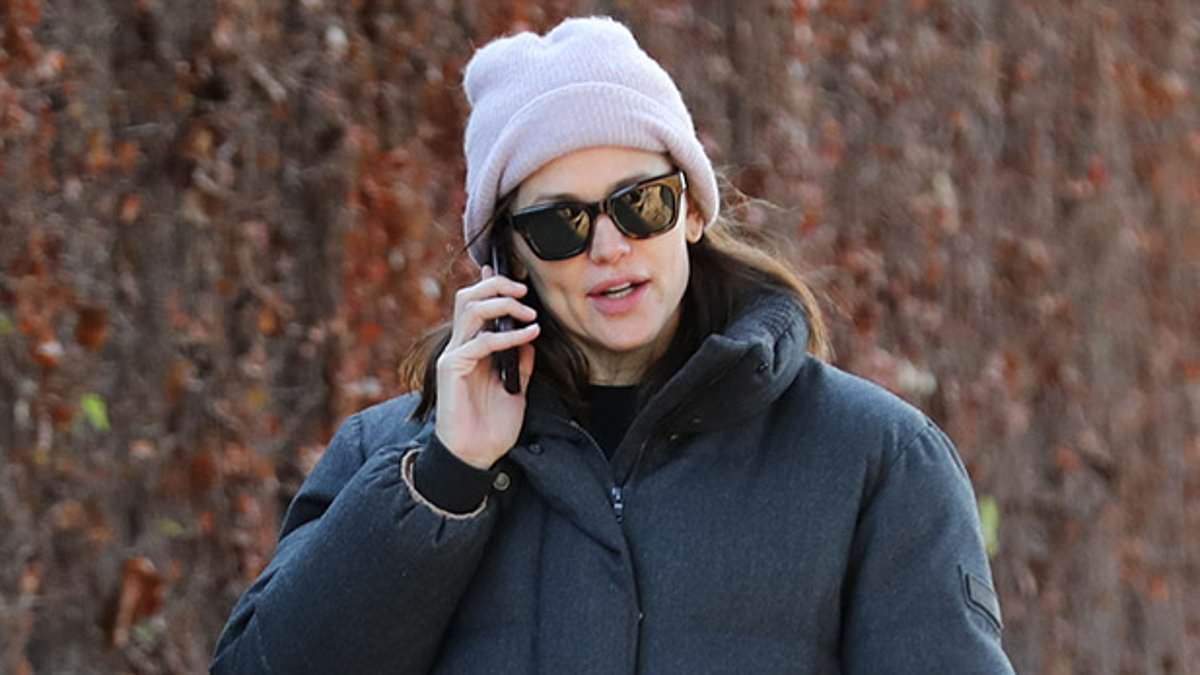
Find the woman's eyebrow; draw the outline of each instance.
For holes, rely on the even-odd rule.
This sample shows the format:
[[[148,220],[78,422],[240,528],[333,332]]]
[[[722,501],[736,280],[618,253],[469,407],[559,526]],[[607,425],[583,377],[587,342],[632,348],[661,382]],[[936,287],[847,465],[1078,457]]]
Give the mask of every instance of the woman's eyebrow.
[[[565,201],[578,202],[582,202],[587,201],[572,193],[558,193],[554,194],[540,194],[534,197],[530,202],[531,205],[536,204],[561,202]],[[623,179],[611,186],[605,194],[610,195],[614,192],[652,177],[657,174],[651,172],[642,172]]]

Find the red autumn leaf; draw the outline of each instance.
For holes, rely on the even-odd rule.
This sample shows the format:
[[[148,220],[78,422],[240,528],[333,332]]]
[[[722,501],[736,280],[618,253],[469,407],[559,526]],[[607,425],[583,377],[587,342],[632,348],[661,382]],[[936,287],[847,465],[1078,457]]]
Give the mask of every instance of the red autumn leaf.
[[[136,221],[141,212],[142,200],[140,196],[136,195],[127,195],[122,201],[119,213],[119,218],[121,222],[127,225]]]
[[[1193,383],[1200,382],[1200,361],[1188,361],[1183,364],[1182,369],[1184,377],[1188,382]]]
[[[57,396],[51,396],[47,402],[51,418],[54,423],[56,428],[60,430],[66,429],[75,416],[76,409],[71,405]]]
[[[95,353],[100,350],[107,340],[109,328],[109,314],[106,308],[92,306],[94,307],[83,307],[79,311],[75,334],[76,340],[80,345]]]
[[[106,171],[113,165],[113,158],[110,150],[108,138],[100,130],[93,130],[88,135],[87,144],[88,148],[85,161],[85,169],[91,175],[96,175]]]
[[[1101,189],[1108,183],[1108,172],[1103,159],[1100,155],[1094,155],[1089,162],[1088,169],[1088,179],[1096,189]]]
[[[377,322],[368,322],[361,324],[358,328],[358,334],[359,338],[364,344],[369,345],[374,344],[385,332],[384,327]]]
[[[168,369],[164,384],[166,402],[172,407],[178,404],[186,394],[188,385],[192,378],[193,372],[193,367],[190,361],[184,358],[177,358]]]
[[[123,565],[115,612],[109,635],[110,643],[115,647],[123,647],[128,644],[131,630],[134,625],[157,612],[162,604],[164,592],[164,584],[152,561],[145,557],[138,557],[125,560]]]
[[[189,469],[189,483],[193,494],[200,495],[209,492],[220,480],[220,467],[213,453],[206,451],[202,451],[192,457]]]
[[[1079,470],[1082,466],[1082,460],[1078,452],[1067,446],[1059,446],[1055,452],[1055,462],[1057,467],[1062,474],[1067,475],[1071,474]]]
[[[216,518],[214,514],[211,510],[206,510],[197,515],[197,526],[200,532],[207,536],[211,536],[216,530]]]
[[[211,158],[215,141],[214,131],[206,126],[198,125],[191,128],[185,140],[184,151],[186,156],[195,160],[205,160]]]
[[[13,2],[9,3],[9,8],[15,20],[27,26],[34,26],[41,22],[42,17],[41,0],[16,0]]]
[[[136,143],[129,141],[122,141],[117,145],[115,155],[115,160],[117,168],[126,176],[133,174],[142,155],[140,149]]]
[[[37,595],[42,585],[43,576],[41,563],[31,562],[26,565],[21,575],[19,582],[18,587],[22,595]]]
[[[1151,600],[1156,603],[1166,603],[1170,598],[1170,592],[1169,583],[1166,577],[1160,574],[1156,574],[1151,577],[1149,581],[1148,595]]]
[[[35,40],[34,33],[28,26],[18,25],[10,22],[3,34],[3,49],[20,61],[27,63],[33,63],[36,59],[39,52],[39,46]]]
[[[258,313],[256,321],[258,332],[266,336],[277,336],[280,332],[280,323],[274,310],[268,306],[262,306]]]
[[[68,499],[58,505],[55,514],[55,525],[58,530],[75,530],[83,528],[86,524],[87,518],[86,510],[82,503],[74,499]]]

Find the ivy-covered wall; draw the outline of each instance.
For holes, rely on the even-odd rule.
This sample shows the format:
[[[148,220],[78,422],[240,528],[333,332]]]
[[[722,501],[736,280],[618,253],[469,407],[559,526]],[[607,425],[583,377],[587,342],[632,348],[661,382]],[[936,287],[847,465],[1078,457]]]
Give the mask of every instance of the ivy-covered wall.
[[[773,235],[819,290],[834,327],[838,364],[880,382],[927,410],[959,444],[980,497],[1007,623],[1006,645],[1021,674],[1178,675],[1200,663],[1200,56],[1200,5],[1190,0],[794,0],[405,2],[400,0],[3,0],[0,14],[0,673],[202,673],[231,603],[271,555],[281,512],[342,417],[405,390],[396,366],[415,338],[446,315],[453,289],[474,272],[458,250],[463,193],[461,69],[474,47],[505,31],[548,27],[567,14],[606,13],[624,19],[678,80],[711,154],[738,188],[772,203],[745,203],[738,215]]]

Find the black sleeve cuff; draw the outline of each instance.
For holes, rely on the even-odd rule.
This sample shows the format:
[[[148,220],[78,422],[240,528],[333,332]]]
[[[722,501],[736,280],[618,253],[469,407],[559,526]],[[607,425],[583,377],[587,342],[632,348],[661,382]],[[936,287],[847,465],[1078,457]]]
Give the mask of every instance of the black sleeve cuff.
[[[433,433],[428,444],[416,457],[413,467],[413,480],[415,489],[432,504],[450,513],[465,514],[477,509],[489,491],[492,481],[491,472],[468,465],[456,456]]]

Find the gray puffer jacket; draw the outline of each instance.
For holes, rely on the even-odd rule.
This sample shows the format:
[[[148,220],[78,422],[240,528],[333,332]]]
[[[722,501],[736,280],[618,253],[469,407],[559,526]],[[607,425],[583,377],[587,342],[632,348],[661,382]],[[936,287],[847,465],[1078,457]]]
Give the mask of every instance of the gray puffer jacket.
[[[275,557],[236,605],[216,648],[212,673],[337,674],[690,674],[1005,675],[1013,672],[1001,648],[1001,620],[968,476],[952,444],[926,416],[884,390],[806,355],[805,317],[792,301],[772,295],[751,307],[723,334],[713,335],[640,413],[610,462],[554,397],[535,382],[520,442],[492,470],[491,492],[475,510],[461,516],[436,507],[412,486],[413,460],[431,448],[432,426],[408,419],[417,399],[409,394],[363,411],[346,420],[287,511]]]

